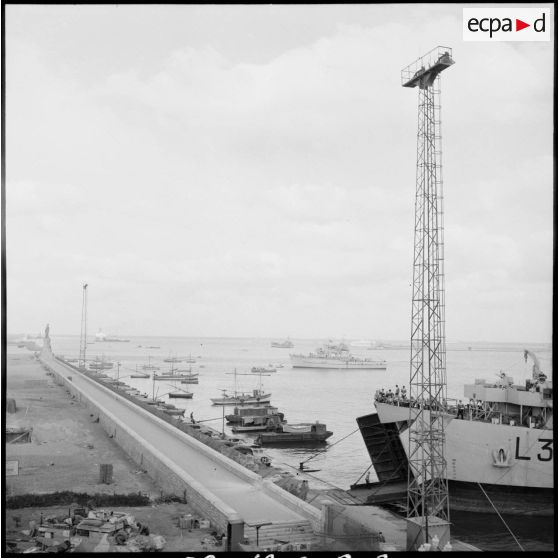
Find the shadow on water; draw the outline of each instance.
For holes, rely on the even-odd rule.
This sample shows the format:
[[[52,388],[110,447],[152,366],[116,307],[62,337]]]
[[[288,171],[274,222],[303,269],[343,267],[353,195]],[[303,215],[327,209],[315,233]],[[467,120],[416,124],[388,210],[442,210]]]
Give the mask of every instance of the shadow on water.
[[[468,512],[451,511],[452,537],[471,544],[485,551],[522,551],[500,518],[494,514],[484,514]],[[505,522],[523,549],[527,551],[554,551],[554,517],[518,516],[504,516]]]

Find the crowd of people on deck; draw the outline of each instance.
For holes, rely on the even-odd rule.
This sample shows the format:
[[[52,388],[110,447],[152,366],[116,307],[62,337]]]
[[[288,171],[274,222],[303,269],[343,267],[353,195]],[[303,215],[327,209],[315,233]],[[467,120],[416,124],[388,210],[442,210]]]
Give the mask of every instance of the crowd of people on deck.
[[[375,397],[375,401],[383,402],[393,404],[398,404],[402,406],[408,406],[414,402],[407,398],[407,391],[404,385],[400,388],[397,384],[394,391],[390,388],[386,391],[383,387],[379,390],[376,391]]]
[[[457,405],[448,407],[447,401],[444,399],[441,406],[435,402],[407,397],[407,390],[404,385],[400,388],[396,383],[395,390],[390,389],[386,390],[383,387],[375,392],[375,401],[407,407],[413,407],[418,408],[422,406],[425,409],[450,411],[455,410],[458,419],[464,419],[467,411],[467,417],[478,417],[482,413],[484,409],[482,400],[476,400],[471,398],[467,404],[461,400],[457,401]]]

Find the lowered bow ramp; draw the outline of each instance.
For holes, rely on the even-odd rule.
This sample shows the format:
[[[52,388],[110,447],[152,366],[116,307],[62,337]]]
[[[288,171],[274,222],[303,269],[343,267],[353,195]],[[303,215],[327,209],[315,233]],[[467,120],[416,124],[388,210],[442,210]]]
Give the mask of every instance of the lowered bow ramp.
[[[392,423],[382,424],[377,414],[372,414],[357,418],[357,423],[359,427],[379,481],[382,483],[388,483],[407,482],[407,458],[399,437],[399,428],[397,423]]]

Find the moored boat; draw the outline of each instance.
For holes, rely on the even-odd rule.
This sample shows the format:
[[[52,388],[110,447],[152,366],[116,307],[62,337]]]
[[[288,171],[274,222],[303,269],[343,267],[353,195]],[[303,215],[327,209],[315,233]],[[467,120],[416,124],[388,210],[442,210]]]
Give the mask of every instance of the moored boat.
[[[248,416],[265,416],[278,413],[278,408],[265,404],[264,405],[252,406],[236,406],[234,409],[232,414],[227,414],[225,417],[228,423],[235,424],[241,422],[243,417]]]
[[[169,398],[175,398],[192,399],[193,397],[193,393],[191,392],[182,391],[178,391],[176,392],[172,392],[168,393]]]
[[[152,380],[156,381],[160,381],[162,380],[171,381],[179,380],[183,377],[181,375],[174,373],[173,374],[163,372],[159,374],[154,372]]]
[[[197,374],[195,375],[186,375],[181,379],[181,383],[184,384],[198,384],[199,382],[199,378]]]
[[[262,448],[254,445],[248,445],[242,442],[233,445],[233,449],[245,455],[250,455],[263,464],[267,466],[271,466],[271,457],[265,453]]]
[[[226,390],[223,390],[223,396],[218,398],[210,398],[210,399],[214,405],[239,405],[263,403],[269,403],[271,398],[271,393],[265,393],[260,389],[255,389],[250,393],[239,393],[235,392],[233,395],[226,394]]]
[[[88,369],[93,370],[101,370],[112,369],[114,365],[114,363],[110,361],[108,361],[103,358],[101,359],[97,359],[89,363]]]
[[[445,451],[450,507],[457,510],[494,513],[494,505],[502,514],[549,515],[553,513],[553,398],[552,383],[540,369],[538,359],[529,351],[525,351],[525,358],[531,356],[534,361],[532,377],[523,384],[516,384],[510,376],[502,371],[495,382],[478,379],[464,386],[464,402],[447,400],[445,408],[429,408],[428,402],[419,402],[377,392],[375,398],[376,413],[356,418],[379,480],[383,483],[406,482],[410,423],[416,415],[418,406],[423,405],[427,414],[442,414],[444,419]]]
[[[255,445],[285,445],[294,444],[292,445],[311,443],[321,443],[326,441],[334,432],[328,431],[325,424],[316,421],[315,423],[285,424],[278,425],[277,431],[271,432],[263,432],[258,435],[255,441]]]
[[[276,414],[260,415],[250,415],[242,416],[240,423],[235,424],[232,428],[232,433],[273,431],[280,427],[283,421],[284,416],[283,414],[275,413]]]
[[[185,409],[181,409],[173,408],[175,409],[170,408],[161,409],[166,413],[172,416],[180,416],[184,415],[185,411]]]
[[[153,373],[153,380],[161,380],[174,381],[179,380],[188,379],[189,375],[180,373],[175,371],[171,372]]]
[[[183,359],[176,357],[169,356],[168,358],[164,359],[164,362],[171,363],[178,363],[182,362]]]
[[[262,374],[273,373],[277,372],[277,369],[271,365],[267,366],[269,367],[252,367],[251,370],[252,373]]]

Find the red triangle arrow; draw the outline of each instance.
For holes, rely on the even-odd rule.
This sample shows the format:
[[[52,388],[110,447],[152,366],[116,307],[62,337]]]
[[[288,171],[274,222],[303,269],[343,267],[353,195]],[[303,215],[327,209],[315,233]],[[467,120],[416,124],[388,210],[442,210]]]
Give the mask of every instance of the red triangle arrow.
[[[530,24],[526,23],[521,20],[516,18],[516,31],[519,31],[525,28],[530,26]]]

